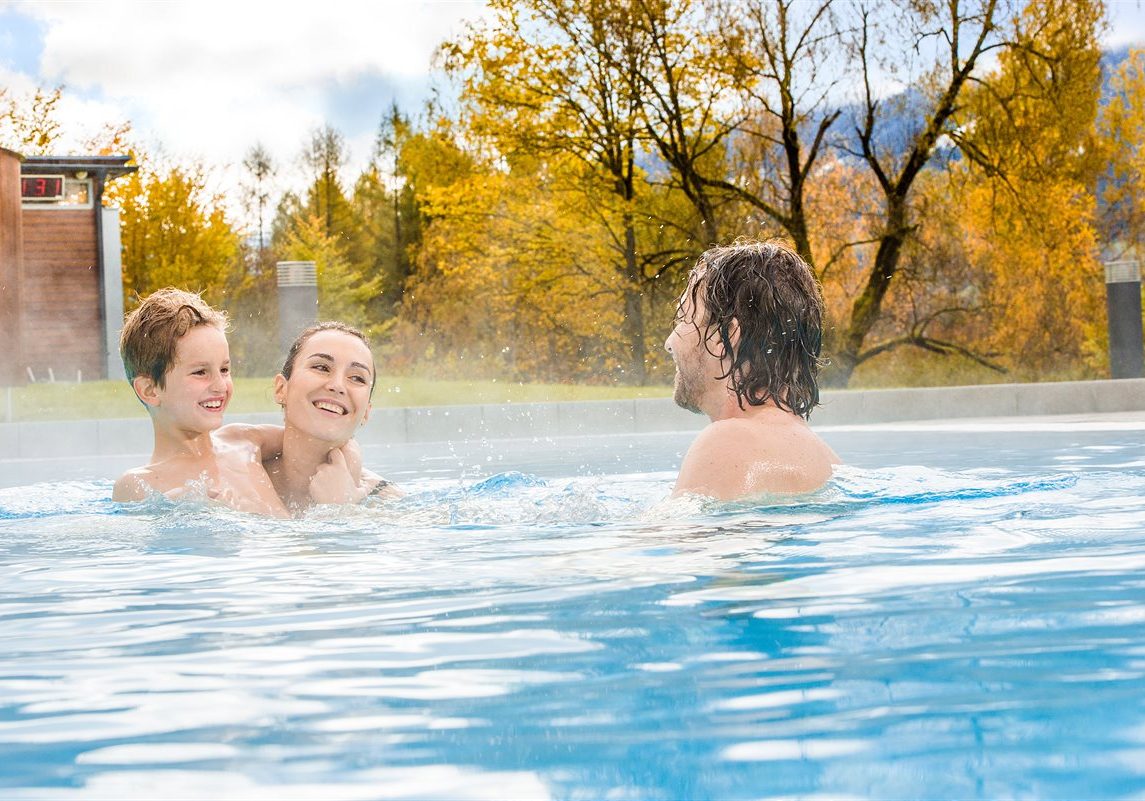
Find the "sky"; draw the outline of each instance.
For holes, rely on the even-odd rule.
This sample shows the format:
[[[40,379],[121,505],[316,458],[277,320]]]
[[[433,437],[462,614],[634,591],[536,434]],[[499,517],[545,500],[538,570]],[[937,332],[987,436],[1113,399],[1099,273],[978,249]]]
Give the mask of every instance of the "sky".
[[[19,96],[40,87],[64,86],[59,116],[64,130],[72,134],[62,147],[77,146],[107,124],[131,120],[133,135],[149,150],[160,149],[176,161],[197,160],[214,169],[221,184],[237,182],[244,154],[257,142],[265,146],[278,164],[281,189],[301,181],[299,154],[309,133],[327,122],[340,130],[348,142],[351,159],[346,175],[355,175],[367,162],[381,117],[395,101],[405,114],[416,115],[442,78],[431,76],[432,55],[439,43],[462,32],[464,20],[480,18],[484,4],[470,0],[375,0],[366,3],[349,0],[277,0],[273,2],[198,0],[104,0],[0,0],[0,86]]]
[[[465,21],[479,19],[485,10],[480,0],[277,0],[273,2],[250,0],[0,0],[0,86],[20,95],[40,86],[66,88],[59,118],[76,146],[108,123],[132,122],[134,136],[152,151],[160,149],[176,161],[197,160],[212,168],[222,186],[238,183],[243,155],[257,142],[264,145],[278,164],[280,190],[302,183],[299,154],[310,131],[328,122],[347,138],[351,159],[346,173],[353,176],[366,164],[382,114],[395,102],[407,114],[416,115],[435,89],[449,91],[432,69],[432,56],[439,43],[462,32]],[[1105,45],[1110,48],[1145,42],[1145,0],[1108,0],[1111,23]]]

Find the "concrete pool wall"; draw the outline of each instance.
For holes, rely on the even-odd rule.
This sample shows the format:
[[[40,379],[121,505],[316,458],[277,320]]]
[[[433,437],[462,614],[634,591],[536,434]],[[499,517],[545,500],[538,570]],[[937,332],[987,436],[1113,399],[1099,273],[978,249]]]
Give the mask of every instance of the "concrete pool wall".
[[[546,439],[548,448],[592,436],[629,435],[698,431],[707,419],[677,408],[669,397],[615,401],[467,405],[409,408],[376,408],[357,438],[368,455],[382,448],[440,443]],[[914,421],[1066,415],[1110,415],[1145,412],[1145,379],[880,390],[823,391],[821,406],[811,416],[812,427],[826,431],[834,428]],[[151,454],[151,429],[143,415],[136,418],[0,423],[0,487],[71,478],[113,478],[127,468],[145,463]],[[228,422],[280,423],[279,413],[228,416]]]

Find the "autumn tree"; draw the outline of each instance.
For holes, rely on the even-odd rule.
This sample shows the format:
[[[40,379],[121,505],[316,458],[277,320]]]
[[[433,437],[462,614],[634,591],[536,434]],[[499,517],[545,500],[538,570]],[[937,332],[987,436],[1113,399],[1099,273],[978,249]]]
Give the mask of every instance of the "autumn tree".
[[[722,181],[731,167],[727,155],[744,116],[727,110],[736,105],[735,91],[738,64],[715,26],[707,22],[708,7],[698,0],[640,0],[631,4],[631,22],[648,53],[642,71],[627,74],[637,81],[630,91],[641,100],[642,134],[655,153],[670,167],[666,174],[694,208],[698,229],[693,232],[695,253],[720,242],[724,222],[721,218],[728,194],[715,186],[713,176]]]
[[[1101,203],[1100,228],[1109,259],[1140,258],[1145,254],[1145,156],[1140,145],[1145,139],[1145,50],[1131,49],[1109,80],[1110,92],[1100,111],[1099,124],[1101,152],[1106,163],[1099,188]]]
[[[404,285],[412,273],[412,255],[420,240],[421,218],[412,182],[407,178],[405,148],[416,135],[409,121],[394,104],[383,118],[378,128],[371,160],[354,185],[351,200],[357,228],[350,244],[350,260],[374,279],[379,291],[371,302],[371,312],[377,320],[391,319],[399,307]]]
[[[426,188],[421,195],[427,221],[415,273],[407,287],[405,307],[419,334],[429,334],[419,349],[437,363],[469,375],[506,375],[519,379],[560,381],[597,379],[623,374],[630,357],[623,325],[623,307],[616,302],[623,277],[612,266],[614,242],[601,234],[606,228],[594,221],[611,212],[580,185],[582,165],[570,156],[566,165],[546,160],[541,171],[520,167],[508,172],[480,164],[454,182]],[[641,224],[640,238],[653,243],[655,233]],[[416,339],[404,348],[407,352],[417,347]]]
[[[7,89],[0,87],[0,145],[17,152],[39,155],[49,155],[54,144],[60,136],[62,131],[57,108],[62,96],[62,87],[47,89],[38,87],[27,95],[20,98]]]
[[[381,281],[360,243],[369,235],[344,190],[342,171],[349,158],[343,135],[329,124],[313,130],[302,151],[301,160],[310,180],[304,195],[288,192],[280,199],[272,229],[272,245],[277,258],[284,260],[315,261],[318,276],[319,313],[323,318],[338,319],[368,329],[376,318],[371,312],[372,301],[381,291]]]
[[[83,142],[83,149],[85,153],[103,156],[131,154],[136,148],[133,142],[133,125],[128,121],[106,122]]]
[[[222,304],[229,280],[241,269],[239,236],[226,217],[222,198],[209,192],[206,170],[200,167],[158,165],[144,157],[137,172],[112,182],[105,193],[107,203],[121,208],[124,290],[129,307],[135,305],[135,299],[167,285],[203,292],[209,303]]]
[[[249,214],[253,214],[256,222],[258,253],[260,258],[265,248],[264,235],[267,209],[270,203],[272,188],[271,183],[277,171],[276,166],[270,154],[261,143],[256,143],[247,152],[242,161],[244,176],[241,188],[244,206]]]
[[[719,228],[722,238],[768,230],[785,235],[825,280],[863,264],[863,277],[829,337],[832,365],[827,381],[845,385],[858,364],[902,343],[937,348],[917,325],[908,336],[882,325],[885,301],[920,231],[918,191],[925,177],[968,141],[962,111],[996,55],[1025,52],[1037,38],[1029,33],[1043,22],[1064,16],[1079,21],[1070,34],[1041,41],[1031,57],[1055,64],[1074,50],[1089,52],[1101,5],[1094,2],[1072,4],[1032,1],[1027,9],[1007,0],[956,0],[946,3],[893,2],[874,4],[836,0],[725,0],[716,15],[677,15],[675,25],[657,24],[685,6],[639,0],[642,17],[660,52],[646,78],[653,101],[648,111],[649,131],[680,187],[703,187],[707,199],[694,201],[698,208],[710,207],[713,198],[735,199],[748,214]],[[865,174],[855,185],[872,194],[857,198],[852,213],[866,223],[843,243],[808,212],[812,198],[825,196],[816,185],[858,165]],[[1027,102],[1045,107],[1052,104],[1047,83],[1028,82]],[[722,144],[725,161],[708,156]],[[968,352],[965,347],[951,343],[948,352]]]
[[[336,237],[346,234],[352,227],[352,214],[343,188],[341,172],[349,158],[343,134],[328,124],[313,130],[302,151],[301,160],[307,170],[311,181],[304,201],[307,214],[319,217],[322,221],[326,237]]]
[[[827,134],[839,116],[837,84],[841,82],[839,26],[833,11],[834,0],[767,0],[763,2],[717,1],[710,15],[700,3],[641,0],[635,5],[653,46],[649,70],[642,75],[646,97],[647,132],[702,220],[710,244],[742,233],[755,222],[784,234],[803,257],[813,263],[811,224],[806,209],[806,193],[814,169],[827,144]],[[739,201],[724,221],[719,210],[730,200]]]
[[[368,303],[377,292],[376,279],[361,275],[349,259],[345,244],[340,236],[327,234],[327,220],[322,216],[311,214],[296,218],[280,246],[279,251],[285,260],[315,261],[318,283],[318,311],[321,319],[337,319],[355,326],[367,328],[371,320],[367,310]]]
[[[492,4],[493,20],[488,25],[471,27],[467,36],[444,47],[446,68],[461,81],[467,121],[475,135],[487,138],[510,170],[517,159],[572,156],[584,166],[582,185],[606,213],[596,218],[610,247],[612,268],[617,274],[616,290],[623,309],[623,329],[630,355],[625,372],[627,380],[642,384],[646,378],[645,307],[648,293],[665,270],[685,260],[681,251],[658,252],[639,241],[637,220],[649,217],[644,206],[646,181],[641,163],[644,123],[641,75],[648,69],[649,40],[631,5],[601,2],[579,3],[568,0],[532,0],[526,3],[497,0]]]
[[[1071,369],[1087,364],[1094,369],[1103,358],[1103,319],[1096,205],[1097,179],[1104,162],[1095,124],[1101,83],[1098,36],[1104,12],[1098,4],[1046,0],[1026,6],[1019,18],[1013,44],[1001,54],[998,65],[968,97],[956,137],[969,179],[963,193],[966,231],[984,233],[972,252],[983,267],[979,289],[995,311],[985,343],[1013,366],[1035,375],[1059,374],[1069,378]]]

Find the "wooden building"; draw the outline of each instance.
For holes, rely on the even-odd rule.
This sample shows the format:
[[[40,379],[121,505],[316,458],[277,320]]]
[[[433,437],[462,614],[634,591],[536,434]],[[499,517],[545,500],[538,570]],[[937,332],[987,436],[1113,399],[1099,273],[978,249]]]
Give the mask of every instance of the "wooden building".
[[[101,205],[105,182],[137,169],[126,164],[128,156],[25,157],[0,148],[0,387],[53,377],[67,381],[123,377],[117,342],[123,319],[122,270],[118,211]]]

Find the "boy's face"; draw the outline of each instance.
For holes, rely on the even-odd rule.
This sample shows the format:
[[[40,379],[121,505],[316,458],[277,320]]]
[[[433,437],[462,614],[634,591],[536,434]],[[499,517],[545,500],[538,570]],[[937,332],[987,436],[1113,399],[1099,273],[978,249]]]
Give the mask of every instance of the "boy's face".
[[[165,387],[153,389],[156,402],[149,404],[173,421],[180,429],[194,431],[211,431],[222,426],[224,412],[233,392],[233,386],[230,370],[229,346],[224,332],[210,325],[200,325],[189,330],[176,344],[175,357],[165,376]]]

